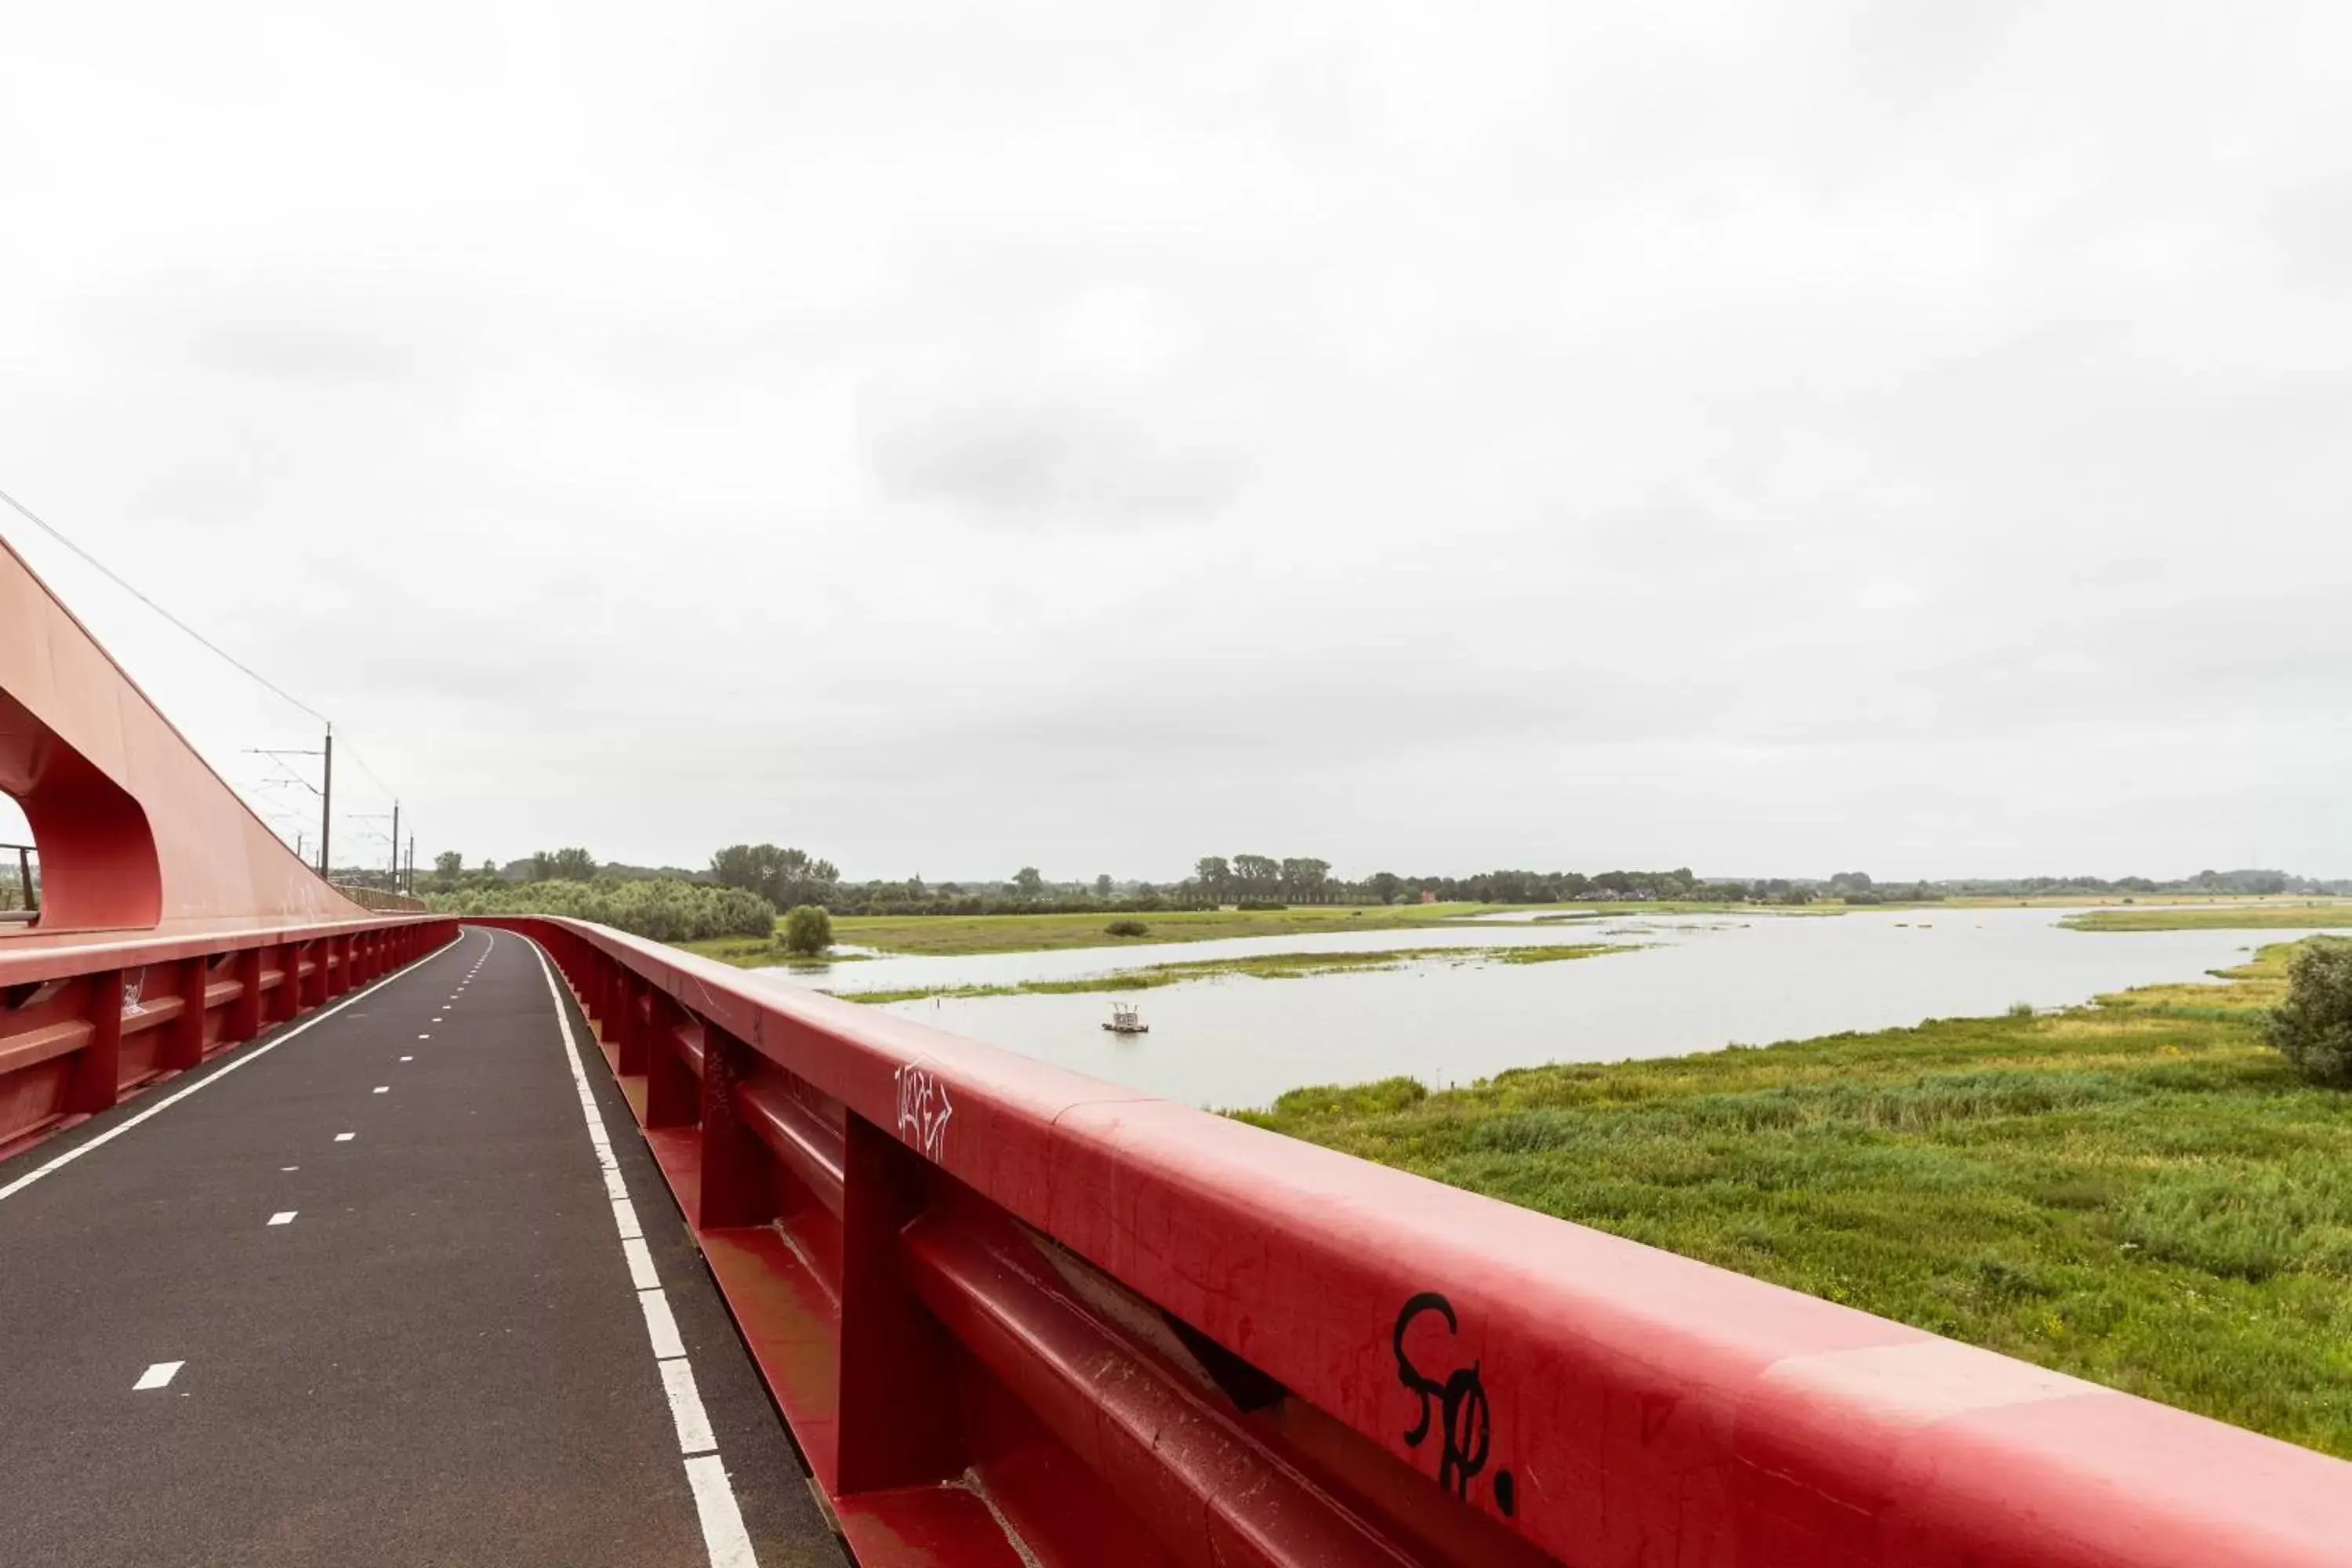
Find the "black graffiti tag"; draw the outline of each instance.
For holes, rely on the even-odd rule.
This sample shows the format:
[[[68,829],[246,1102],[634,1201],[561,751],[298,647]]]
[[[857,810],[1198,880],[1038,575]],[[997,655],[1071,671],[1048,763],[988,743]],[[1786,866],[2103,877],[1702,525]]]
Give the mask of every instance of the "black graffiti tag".
[[[1479,1362],[1451,1371],[1441,1382],[1416,1368],[1404,1344],[1410,1325],[1423,1313],[1437,1313],[1451,1334],[1459,1329],[1454,1310],[1444,1295],[1423,1291],[1407,1300],[1395,1321],[1392,1342],[1401,1384],[1419,1400],[1419,1419],[1402,1436],[1409,1447],[1418,1447],[1430,1435],[1433,1421],[1441,1425],[1440,1485],[1466,1500],[1470,1482],[1486,1468],[1491,1444],[1491,1406],[1481,1379]],[[1515,1484],[1510,1471],[1498,1468],[1492,1481],[1496,1506],[1507,1518],[1516,1511]]]

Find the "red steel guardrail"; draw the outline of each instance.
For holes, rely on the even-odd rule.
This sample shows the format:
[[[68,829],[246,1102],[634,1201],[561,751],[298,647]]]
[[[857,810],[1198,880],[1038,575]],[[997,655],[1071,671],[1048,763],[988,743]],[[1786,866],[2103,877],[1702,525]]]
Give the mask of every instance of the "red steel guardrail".
[[[113,1106],[125,1094],[192,1068],[281,1022],[310,1011],[455,938],[455,919],[412,919],[292,923],[225,931],[131,937],[110,933],[65,946],[0,937],[0,1156]]]
[[[533,936],[569,979],[849,1544],[866,1567],[1057,1564],[1295,1568],[1406,1563],[1756,1568],[1823,1564],[2338,1564],[2352,1562],[2352,1467],[2336,1459],[1606,1235],[1061,1070],[850,1003],[765,987],[722,965],[583,921],[512,916],[468,921]]]

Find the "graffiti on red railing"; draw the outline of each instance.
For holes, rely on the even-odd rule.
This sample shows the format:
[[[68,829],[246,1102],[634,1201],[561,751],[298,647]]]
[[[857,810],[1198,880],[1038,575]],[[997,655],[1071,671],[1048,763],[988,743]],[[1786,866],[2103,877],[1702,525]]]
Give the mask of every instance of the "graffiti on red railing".
[[[1458,1498],[1467,1499],[1469,1484],[1486,1466],[1491,1442],[1490,1407],[1477,1360],[1449,1373],[1442,1382],[1418,1370],[1404,1343],[1413,1321],[1426,1312],[1440,1316],[1450,1336],[1458,1327],[1454,1310],[1444,1295],[1424,1291],[1407,1300],[1394,1324],[1392,1342],[1401,1384],[1418,1398],[1419,1418],[1402,1436],[1408,1447],[1418,1447],[1429,1436],[1434,1416],[1441,1425],[1440,1484]],[[1496,1508],[1507,1518],[1516,1511],[1516,1484],[1509,1469],[1497,1469],[1492,1482]]]
[[[901,1137],[933,1163],[940,1161],[945,1131],[953,1112],[945,1082],[925,1068],[910,1064],[898,1067],[893,1075],[897,1084],[897,1130]]]

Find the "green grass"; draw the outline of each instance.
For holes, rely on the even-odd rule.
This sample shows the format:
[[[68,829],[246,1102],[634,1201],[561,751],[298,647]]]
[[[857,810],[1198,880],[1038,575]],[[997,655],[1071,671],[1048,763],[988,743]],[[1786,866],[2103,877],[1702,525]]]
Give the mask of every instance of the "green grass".
[[[1451,902],[1447,904],[1351,907],[1309,906],[1282,910],[1245,911],[1232,910],[1118,913],[959,916],[847,916],[835,920],[835,940],[894,953],[953,955],[1189,942],[1226,938],[1281,936],[1335,931],[1428,927],[1494,906]],[[1150,929],[1143,938],[1108,936],[1106,925],[1117,919],[1139,920]]]
[[[2281,995],[2287,944],[2274,944],[2222,986],[2171,986],[2124,994],[2054,1016],[1969,1019],[1666,1059],[1512,1070],[1465,1089],[1432,1094],[1410,1079],[1300,1089],[1244,1120],[2339,1455],[2352,1458],[2352,1097],[2304,1084],[2260,1038],[2262,1009]]]
[[[1025,994],[1063,994],[1143,990],[1228,975],[1279,980],[1342,973],[1360,973],[1396,969],[1416,961],[1523,963],[1574,960],[1633,949],[1635,944],[1596,943],[1507,948],[1454,947],[1403,948],[1361,952],[1288,952],[1222,959],[1161,963],[1107,974],[1055,981],[1032,981],[1003,984],[927,987],[844,993],[841,999],[876,1005],[939,997],[966,998]]]
[[[2075,930],[2090,931],[2143,931],[2205,929],[2312,929],[2352,927],[2352,901],[2322,901],[2289,904],[2274,903],[2200,906],[2193,909],[2104,908],[2066,917],[2060,923]]]

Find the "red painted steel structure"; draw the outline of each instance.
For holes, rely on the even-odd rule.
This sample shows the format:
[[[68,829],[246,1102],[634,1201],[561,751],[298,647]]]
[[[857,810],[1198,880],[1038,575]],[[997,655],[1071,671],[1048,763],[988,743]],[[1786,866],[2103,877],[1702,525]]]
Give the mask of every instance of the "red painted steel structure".
[[[2310,1564],[2352,1562],[2352,1465],[1650,1248],[1102,1083],[814,993],[772,991],[718,963],[580,921],[499,919],[547,948],[595,1022],[603,1047],[849,1542],[866,1568],[909,1565],[1603,1565],[1607,1566]]]
[[[18,800],[39,848],[42,896],[37,922],[0,924],[0,1154],[110,1107],[124,1093],[182,1070],[322,1003],[454,936],[452,921],[372,915],[323,883],[246,807],[15,552],[0,541],[0,791]]]

